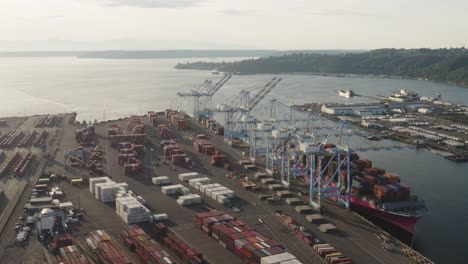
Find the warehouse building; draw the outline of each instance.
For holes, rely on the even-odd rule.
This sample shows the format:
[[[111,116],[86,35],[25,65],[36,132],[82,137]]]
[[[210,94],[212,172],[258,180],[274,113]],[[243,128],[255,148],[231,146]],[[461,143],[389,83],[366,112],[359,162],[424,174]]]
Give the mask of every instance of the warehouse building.
[[[382,105],[374,104],[375,105],[370,104],[366,104],[344,105],[331,105],[323,104],[321,110],[322,112],[333,115],[349,115],[366,116],[379,115],[383,115],[387,113],[387,109]]]

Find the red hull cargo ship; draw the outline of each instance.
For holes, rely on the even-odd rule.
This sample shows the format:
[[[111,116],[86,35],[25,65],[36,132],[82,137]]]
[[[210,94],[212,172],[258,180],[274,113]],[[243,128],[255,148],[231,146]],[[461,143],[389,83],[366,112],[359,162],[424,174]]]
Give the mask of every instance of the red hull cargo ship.
[[[357,153],[352,152],[350,155],[350,166],[351,196],[350,205],[352,209],[362,215],[377,219],[388,225],[393,229],[405,231],[412,236],[415,232],[414,227],[419,220],[427,213],[427,209],[423,201],[418,200],[416,196],[411,194],[411,187],[400,182],[400,176],[395,174],[387,173],[384,169],[372,167],[372,161],[359,159]],[[338,160],[332,160],[328,168],[327,174],[328,178],[332,177],[338,166]],[[346,166],[341,165],[340,176],[342,185],[346,186],[347,176]],[[325,167],[332,159],[331,155],[322,159],[322,166]],[[337,177],[330,185],[337,186]],[[343,159],[346,154],[342,153]]]

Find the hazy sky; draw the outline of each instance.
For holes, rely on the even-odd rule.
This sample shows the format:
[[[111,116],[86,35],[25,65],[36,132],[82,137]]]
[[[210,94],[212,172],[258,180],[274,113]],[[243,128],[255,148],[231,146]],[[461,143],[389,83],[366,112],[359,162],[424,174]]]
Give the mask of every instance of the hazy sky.
[[[416,47],[435,47],[468,46],[468,0],[304,0],[87,0],[0,0],[0,50],[83,49],[121,49],[216,48],[304,49],[369,49],[387,47],[407,48]]]

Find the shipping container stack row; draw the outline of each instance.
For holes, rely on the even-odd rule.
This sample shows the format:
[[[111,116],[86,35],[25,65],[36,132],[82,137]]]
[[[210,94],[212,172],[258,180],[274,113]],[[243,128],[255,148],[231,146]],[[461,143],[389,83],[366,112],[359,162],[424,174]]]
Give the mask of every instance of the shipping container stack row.
[[[162,223],[158,223],[154,225],[154,231],[156,239],[161,242],[165,245],[177,256],[186,264],[200,264],[205,263],[203,256],[203,254],[196,249],[191,247],[183,241],[167,228],[167,226]]]
[[[189,185],[196,189],[208,197],[219,203],[223,205],[229,204],[231,200],[235,197],[235,192],[220,184],[216,183],[212,184],[209,178],[203,177],[199,178],[196,178],[189,180]]]
[[[104,173],[103,162],[103,151],[96,146],[96,147],[91,150],[91,153],[89,161],[89,168],[90,170],[95,172],[100,175],[103,175]]]
[[[317,244],[313,246],[314,251],[323,259],[324,259],[326,263],[333,264],[351,264],[352,260],[351,259],[344,256],[333,247],[331,245],[327,244]]]
[[[216,121],[212,119],[206,118],[205,118],[201,120],[201,122],[204,126],[206,128],[213,131],[216,135],[224,136],[224,127]]]
[[[142,168],[141,160],[138,157],[138,155],[144,155],[145,151],[144,145],[129,143],[131,142],[120,142],[118,146],[119,153],[118,158],[119,165],[122,165],[124,168],[125,175],[128,176],[137,174],[141,172]]]
[[[90,263],[87,259],[83,254],[80,249],[78,249],[75,245],[59,248],[60,254],[56,256],[56,260],[58,264],[88,264]]]
[[[157,127],[160,123],[161,121],[159,117],[158,113],[157,113],[153,111],[148,111],[148,119],[149,125],[153,127]]]
[[[144,134],[144,126],[142,122],[141,117],[134,115],[130,117],[127,123],[127,128],[129,133],[134,134]]]
[[[175,139],[175,137],[174,132],[173,134],[171,130],[170,132],[168,125],[166,124],[159,124],[157,125],[158,135],[161,140],[166,140]]]
[[[35,126],[36,127],[53,127],[57,125],[62,119],[62,117],[58,116],[44,116],[39,120]]]
[[[21,157],[19,153],[20,152],[15,152],[6,162],[1,168],[0,171],[0,176],[5,176],[12,167],[15,162]]]
[[[152,222],[153,218],[149,209],[147,209],[142,203],[144,199],[140,196],[136,196],[130,191],[120,190],[116,196],[116,212],[122,219],[126,224],[134,224],[151,221]]]
[[[230,215],[217,211],[209,211],[211,212],[200,213],[195,216],[195,226],[212,237],[223,247],[228,249],[237,255],[245,262],[251,264],[257,264],[301,263],[292,255],[286,251],[284,246],[277,241],[269,239],[255,231],[253,227],[241,221],[239,221]]]
[[[28,152],[20,161],[18,165],[15,168],[13,172],[14,175],[17,176],[23,176],[29,166],[32,162],[33,158],[34,160],[35,155],[34,155],[30,152]]]
[[[161,149],[163,154],[166,159],[171,159],[171,161],[173,166],[178,166],[188,168],[193,168],[194,164],[193,160],[189,157],[185,153],[181,147],[173,140],[165,140],[160,143]]]
[[[186,130],[190,129],[189,123],[186,119],[185,115],[173,110],[166,110],[166,118],[176,129],[181,130]]]
[[[340,263],[347,264],[351,263],[351,259],[345,256],[332,247],[328,244],[326,244],[330,250],[325,255],[325,252],[319,252],[323,254],[319,254],[314,246],[315,242],[315,237],[311,233],[304,231],[302,227],[290,216],[286,214],[282,213],[277,213],[281,220],[297,237],[305,242],[309,246],[319,255],[321,256],[326,263],[331,263],[335,264]],[[330,257],[333,256],[333,258]]]
[[[214,146],[210,143],[208,141],[205,135],[203,134],[198,134],[194,143],[195,150],[197,150],[197,151],[205,154],[211,156],[211,160],[210,162],[211,166],[224,167],[225,163],[225,156],[220,153],[222,152],[217,151]]]
[[[52,241],[49,245],[49,248],[52,254],[55,255],[56,263],[61,264],[86,264],[90,263],[85,256],[81,251],[74,243],[73,239],[71,235],[66,233],[67,234],[59,234],[54,236]]]
[[[170,256],[166,251],[162,249],[160,245],[156,241],[152,240],[148,234],[137,225],[130,225],[125,227],[122,231],[121,236],[123,240],[125,245],[133,252],[134,252],[138,259],[142,264],[172,264],[176,263],[175,259]]]
[[[90,191],[95,197],[97,199],[105,203],[110,202],[114,202],[117,196],[117,193],[121,190],[128,190],[128,183],[117,183],[113,181],[108,177],[96,177],[89,179],[89,185]]]
[[[127,256],[124,253],[122,249],[115,240],[103,230],[99,230],[91,232],[86,241],[88,245],[93,251],[99,259],[101,263],[110,264],[131,264],[131,262]]]
[[[372,160],[359,159],[359,156],[353,152],[350,156],[351,163],[350,176],[352,194],[356,196],[371,196],[383,203],[386,202],[392,202],[405,201],[410,199],[410,186],[400,183],[400,177],[394,174],[386,173],[385,169],[372,167]],[[328,176],[331,177],[338,167],[338,160],[333,160],[328,169]],[[340,170],[341,183],[347,184],[347,172],[344,165]],[[329,156],[322,160],[322,165],[325,166],[331,157]],[[344,158],[345,153],[343,153],[341,158]]]
[[[34,146],[36,147],[40,147],[44,145],[45,145],[46,141],[48,137],[48,132],[44,130],[45,131],[42,131],[40,135],[39,135],[34,142]]]
[[[18,145],[18,147],[27,147],[31,145],[35,139],[37,135],[37,132],[34,130],[25,137],[22,139]]]
[[[63,234],[59,234],[55,235],[49,245],[49,248],[52,254],[56,255],[59,254],[59,251],[58,251],[60,248],[73,245],[73,239],[71,235],[67,233]]]
[[[14,146],[16,142],[18,142],[24,135],[22,131],[20,130],[15,130],[6,134],[2,140],[0,142],[0,147],[3,148],[9,148]]]
[[[75,137],[78,143],[83,146],[93,146],[95,142],[95,127],[92,125],[88,125],[88,126],[84,128],[76,129],[75,133]]]

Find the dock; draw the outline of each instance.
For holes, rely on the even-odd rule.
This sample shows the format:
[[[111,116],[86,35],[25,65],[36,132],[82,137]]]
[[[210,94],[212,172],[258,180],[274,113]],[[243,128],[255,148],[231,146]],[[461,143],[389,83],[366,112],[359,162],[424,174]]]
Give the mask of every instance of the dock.
[[[160,139],[155,127],[144,118],[144,130],[153,145],[145,145],[146,152],[142,161],[142,171],[136,175],[126,176],[118,160],[118,150],[112,147],[108,137],[109,128],[117,126],[125,129],[128,119],[109,121],[95,124],[96,142],[103,152],[103,173],[116,182],[125,182],[132,191],[145,199],[147,208],[154,214],[164,213],[168,215],[170,222],[169,228],[184,242],[202,252],[207,263],[244,263],[237,255],[221,246],[214,240],[198,229],[194,228],[194,215],[205,211],[209,208],[224,211],[251,225],[260,233],[283,244],[288,252],[294,255],[302,263],[326,263],[310,246],[291,232],[277,216],[278,211],[286,213],[292,217],[321,243],[329,243],[344,255],[352,259],[353,263],[414,263],[407,253],[419,254],[406,246],[354,212],[343,209],[330,200],[324,204],[326,209],[322,215],[314,216],[307,205],[295,203],[290,205],[284,201],[297,194],[292,191],[278,191],[282,197],[275,200],[261,199],[262,195],[275,195],[276,190],[269,190],[268,185],[271,181],[262,182],[254,177],[256,171],[246,170],[238,161],[247,159],[240,150],[232,147],[225,143],[223,138],[204,128],[202,124],[192,119],[188,119],[189,130],[179,130],[172,126],[169,127],[176,141],[196,165],[191,169],[171,165],[166,162],[160,150]],[[25,247],[15,246],[15,224],[23,213],[23,209],[29,199],[36,181],[45,171],[60,175],[63,179],[55,183],[64,193],[66,199],[84,210],[84,220],[72,228],[71,233],[79,244],[85,244],[85,236],[95,230],[102,229],[115,238],[119,238],[122,230],[126,225],[116,213],[114,205],[98,201],[89,191],[88,185],[71,185],[70,179],[93,177],[87,169],[71,168],[64,159],[66,153],[79,147],[75,137],[75,129],[83,127],[74,123],[74,114],[63,115],[61,121],[52,128],[35,128],[35,124],[41,120],[41,116],[12,119],[8,125],[8,130],[18,129],[24,131],[44,129],[49,131],[50,135],[47,141],[48,156],[43,156],[41,148],[30,148],[38,157],[33,169],[21,178],[9,176],[2,178],[5,194],[11,206],[0,212],[0,257],[7,263],[14,263],[45,259],[41,244],[33,233]],[[208,141],[223,153],[232,166],[232,170],[240,172],[262,187],[262,191],[252,191],[244,188],[234,180],[226,176],[230,173],[222,167],[210,166],[211,157],[194,150],[193,142],[195,134],[205,134]],[[202,194],[187,183],[179,180],[179,174],[193,171],[234,191],[237,199],[233,207],[225,206]],[[152,183],[152,177],[167,176],[173,184],[180,184],[189,189],[191,193],[201,195],[204,203],[188,206],[179,206],[174,197],[165,195],[161,192],[161,187]],[[391,251],[383,246],[380,235],[386,235],[395,246]],[[139,263],[134,254],[125,247],[121,239],[117,239],[127,256],[135,263]],[[322,232],[318,223],[336,226],[334,232]],[[17,148],[13,148],[5,151],[8,158]],[[146,229],[151,229],[151,223],[140,225]],[[90,152],[91,147],[84,147],[85,152]],[[296,206],[301,206],[298,212]]]

